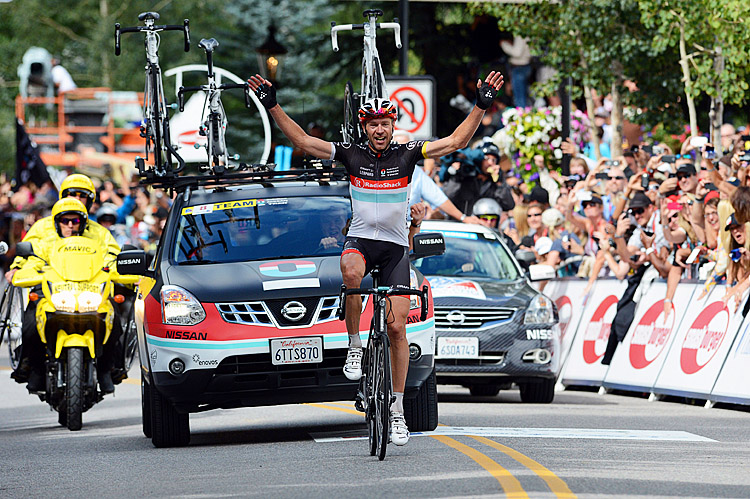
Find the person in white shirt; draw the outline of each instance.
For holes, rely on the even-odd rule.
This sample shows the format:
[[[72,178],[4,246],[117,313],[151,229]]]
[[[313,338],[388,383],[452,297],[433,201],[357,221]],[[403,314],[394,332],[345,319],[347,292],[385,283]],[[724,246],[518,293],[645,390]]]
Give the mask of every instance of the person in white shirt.
[[[52,64],[51,75],[54,83],[57,96],[77,88],[77,86],[67,69],[62,66],[58,58],[52,58]]]
[[[531,75],[531,60],[532,58],[529,47],[524,37],[514,36],[513,41],[504,40],[500,42],[501,48],[509,57],[509,62],[511,66],[511,84],[514,106],[524,108],[532,104],[528,95],[529,79]]]

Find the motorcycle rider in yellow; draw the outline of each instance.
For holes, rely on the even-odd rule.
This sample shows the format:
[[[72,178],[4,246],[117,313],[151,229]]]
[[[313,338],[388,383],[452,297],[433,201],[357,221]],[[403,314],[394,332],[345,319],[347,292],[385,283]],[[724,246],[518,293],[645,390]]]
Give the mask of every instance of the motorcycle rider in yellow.
[[[25,235],[23,241],[31,242],[35,253],[40,256],[47,251],[52,242],[61,237],[68,237],[72,235],[80,235],[95,241],[113,255],[119,254],[120,248],[110,231],[95,222],[88,220],[88,211],[93,203],[96,193],[94,185],[90,178],[81,174],[71,174],[61,184],[61,199],[53,206],[52,215],[36,222]],[[22,358],[18,368],[10,376],[19,383],[28,381],[27,388],[30,392],[43,391],[45,383],[44,376],[44,355],[43,346],[36,330],[36,302],[29,302],[23,317],[22,326]],[[114,386],[110,372],[113,366],[113,356],[110,348],[106,350],[100,365],[98,365],[100,385],[104,393],[114,392]],[[79,214],[81,218],[77,230],[81,234],[66,234],[68,229],[60,226],[59,219],[68,211]],[[16,270],[27,264],[26,259],[17,256],[6,275],[7,282],[12,282],[12,277]],[[31,258],[37,261],[28,263],[36,266],[39,259]]]

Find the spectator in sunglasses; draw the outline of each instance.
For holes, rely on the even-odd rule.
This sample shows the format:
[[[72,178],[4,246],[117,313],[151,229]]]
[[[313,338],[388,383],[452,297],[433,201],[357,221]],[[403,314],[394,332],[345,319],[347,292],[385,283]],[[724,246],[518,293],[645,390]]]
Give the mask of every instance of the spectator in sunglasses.
[[[676,177],[679,188],[683,193],[694,195],[698,184],[698,178],[696,174],[696,170],[690,160],[683,160],[677,163]]]

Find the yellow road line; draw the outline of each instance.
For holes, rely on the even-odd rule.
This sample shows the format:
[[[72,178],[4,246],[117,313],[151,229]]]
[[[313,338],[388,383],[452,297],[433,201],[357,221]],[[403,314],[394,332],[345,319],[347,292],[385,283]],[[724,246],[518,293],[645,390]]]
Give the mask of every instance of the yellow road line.
[[[312,403],[306,403],[305,405],[320,408],[339,411],[360,416],[362,416],[364,413],[357,411],[353,409],[349,409],[341,407],[332,406],[324,404]]]
[[[453,448],[466,455],[476,462],[491,474],[498,481],[507,497],[512,498],[528,498],[528,494],[524,490],[519,481],[506,469],[497,463],[488,456],[452,438],[444,436],[435,435],[431,437]]]
[[[511,448],[481,436],[470,436],[474,439],[498,450],[504,453],[530,469],[546,482],[552,492],[559,498],[572,499],[577,497],[569,488],[566,483],[551,471],[538,462]]]

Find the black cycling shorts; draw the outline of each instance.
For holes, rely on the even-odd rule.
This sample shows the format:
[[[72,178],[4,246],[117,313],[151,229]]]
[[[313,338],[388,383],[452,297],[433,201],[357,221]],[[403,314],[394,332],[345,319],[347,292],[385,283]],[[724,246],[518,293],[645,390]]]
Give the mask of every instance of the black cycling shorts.
[[[347,237],[344,243],[342,255],[352,252],[360,254],[365,261],[365,276],[377,265],[380,269],[379,285],[409,288],[410,283],[409,270],[408,248],[391,242],[373,240],[355,237]]]

